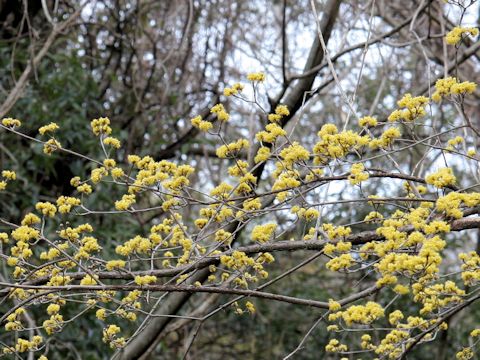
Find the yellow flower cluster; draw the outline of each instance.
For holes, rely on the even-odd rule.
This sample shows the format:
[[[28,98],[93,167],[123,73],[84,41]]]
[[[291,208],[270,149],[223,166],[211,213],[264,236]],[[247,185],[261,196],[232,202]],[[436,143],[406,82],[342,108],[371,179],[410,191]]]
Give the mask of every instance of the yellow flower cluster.
[[[104,159],[103,164],[105,169],[108,170],[109,170],[115,167],[116,165],[116,161],[114,159],[108,158],[106,159]],[[107,173],[108,175],[108,172]]]
[[[231,256],[227,255],[223,255],[219,258],[221,263],[229,268],[237,270],[242,268],[246,266],[253,266],[255,262],[254,259],[249,257],[243,252],[235,250],[232,254]]]
[[[450,32],[449,31],[445,37],[445,39],[446,43],[450,45],[455,45],[459,43],[462,39],[464,35],[466,36],[470,35],[473,36],[477,36],[479,33],[479,29],[474,27],[460,27],[456,26]]]
[[[51,315],[51,317],[43,322],[43,328],[45,329],[46,333],[50,335],[56,332],[59,332],[62,328],[63,322],[63,316],[59,314],[53,314],[55,315]]]
[[[335,339],[331,339],[327,345],[325,346],[325,350],[328,352],[344,352],[348,351],[348,349],[347,345],[343,344],[340,343],[339,340]]]
[[[457,145],[464,143],[464,138],[460,136],[456,136],[455,138],[449,139],[447,143],[449,145],[445,148],[448,150],[454,150]]]
[[[297,142],[293,142],[293,144],[285,148],[281,151],[279,155],[283,159],[284,165],[286,169],[291,169],[294,163],[308,160],[311,154],[302,146]]]
[[[371,350],[375,348],[375,347],[371,342],[371,336],[368,334],[363,334],[361,337],[361,348]]]
[[[124,256],[128,256],[133,253],[141,254],[142,253],[148,253],[152,248],[152,243],[150,239],[138,235],[133,238],[127,241],[122,245],[118,245],[115,250],[117,254]]]
[[[337,257],[332,258],[331,260],[326,263],[326,268],[332,271],[339,271],[345,269],[347,269],[353,265],[354,261],[354,260],[351,255],[347,253],[348,254],[343,254]]]
[[[247,79],[250,81],[255,82],[263,82],[265,79],[265,74],[260,72],[255,72],[257,73],[250,73],[247,75]]]
[[[453,304],[457,304],[462,302],[462,297],[465,296],[465,291],[458,288],[453,281],[447,281],[444,283],[436,284],[427,287],[421,288],[417,285],[414,289],[414,301],[421,301],[424,307],[420,310],[420,314],[428,314],[437,310],[441,310],[445,309]]]
[[[305,209],[306,208],[301,208],[297,206],[293,206],[295,207],[292,207],[291,212],[297,214],[298,217],[307,220],[305,221],[309,221],[316,220],[319,216],[319,211],[313,208]]]
[[[268,116],[268,120],[271,122],[279,122],[281,121],[283,117],[291,115],[290,114],[290,112],[287,106],[285,105],[277,105],[273,114],[269,114]]]
[[[243,85],[239,83],[235,83],[232,87],[228,88],[228,87],[224,89],[223,94],[228,97],[229,96],[235,95],[242,91],[244,88],[244,86]]]
[[[115,179],[119,179],[125,176],[123,169],[116,167],[112,169],[111,168],[110,172],[113,178]]]
[[[73,197],[64,196],[60,196],[56,201],[56,204],[60,213],[65,214],[70,212],[73,206],[79,206],[81,203],[80,199]]]
[[[121,301],[122,304],[135,309],[141,309],[141,304],[138,300],[142,294],[142,291],[136,289],[128,293]]]
[[[93,169],[91,172],[91,181],[95,184],[99,183],[102,179],[104,177],[108,175],[108,172],[106,168],[104,167],[98,167],[100,168]]]
[[[8,181],[12,180],[16,180],[16,174],[14,171],[8,170],[3,170],[1,174],[3,179],[6,179],[0,181],[0,191],[4,190],[6,187],[8,183]]]
[[[55,151],[62,148],[61,143],[55,139],[50,139],[44,144],[43,151],[45,154],[50,155]]]
[[[94,119],[91,122],[91,127],[93,132],[96,136],[103,135],[110,135],[112,131],[111,127],[110,126],[110,122],[109,118],[105,117],[100,117],[102,118]]]
[[[212,107],[210,112],[216,115],[219,121],[225,122],[229,120],[230,116],[226,111],[223,105],[224,104],[219,103]]]
[[[16,173],[14,171],[8,170],[3,170],[1,174],[4,179],[9,180],[16,180]]]
[[[123,260],[111,260],[107,262],[105,266],[107,270],[111,271],[111,270],[124,268],[126,266],[126,262]]]
[[[40,235],[38,230],[35,229],[28,226],[24,226],[22,225],[11,232],[11,236],[16,242],[15,246],[10,249],[12,257],[10,257],[6,263],[10,266],[16,266],[19,258],[24,260],[30,258],[33,254],[33,253],[30,247],[29,241],[38,239]],[[17,266],[14,272],[14,277],[19,277],[25,270]],[[2,233],[2,241],[8,241],[8,236],[4,233]]]
[[[225,229],[219,229],[215,234],[215,241],[226,244],[230,244],[233,239],[232,235],[230,232],[223,230]]]
[[[336,240],[340,238],[345,238],[351,234],[351,228],[349,227],[340,226],[336,227],[334,225],[327,223],[326,223],[322,225],[323,232],[324,231],[325,231],[330,240]]]
[[[398,109],[394,111],[389,115],[388,119],[390,122],[401,121],[411,122],[417,119],[426,115],[426,111],[425,108],[429,101],[428,97],[422,96],[414,97],[413,98],[411,94],[407,93],[397,103],[399,107],[404,109]]]
[[[201,130],[202,131],[206,132],[212,128],[213,126],[213,124],[211,122],[203,120],[201,116],[199,115],[191,119],[191,125]]]
[[[314,160],[314,164],[327,164],[332,159],[338,159],[346,156],[349,152],[360,149],[362,147],[369,144],[370,139],[369,136],[361,136],[357,133],[350,130],[338,133],[337,127],[333,124],[324,124],[318,134],[320,141],[315,144],[313,148],[313,151],[316,156]]]
[[[247,162],[243,160],[237,160],[234,165],[228,168],[228,171],[229,175],[236,177],[240,177],[244,175],[247,171],[248,167],[248,162]]]
[[[0,235],[0,242],[4,243],[8,243],[9,242],[9,238],[7,233],[3,232],[1,232]]]
[[[245,215],[246,213],[261,209],[262,205],[261,200],[257,198],[252,198],[254,199],[248,199],[243,202],[243,210],[241,211],[237,211],[236,216],[237,219],[242,219]]]
[[[312,168],[314,169],[310,169],[309,173],[305,176],[305,180],[306,182],[310,182],[316,180],[318,180],[323,176],[324,172],[322,168]]]
[[[89,275],[86,275],[85,277],[81,279],[80,284],[81,285],[86,286],[97,285],[98,276],[97,275],[93,275],[95,276],[93,277]]]
[[[256,311],[254,304],[249,301],[248,300],[245,304],[245,306],[248,312],[252,314],[254,314]]]
[[[70,227],[65,228],[67,229],[62,229],[59,234],[59,236],[63,239],[64,239],[68,240],[72,242],[76,242],[80,237],[80,233],[81,234],[85,232],[93,232],[93,228],[90,224],[86,223],[78,226],[74,228]]]
[[[50,124],[40,127],[39,130],[38,130],[41,135],[45,135],[47,133],[52,133],[59,129],[59,127],[56,123],[52,122]]]
[[[247,139],[240,139],[235,142],[230,143],[226,145],[223,145],[216,150],[216,155],[220,158],[234,157],[235,155],[243,149],[248,149],[250,145]]]
[[[119,211],[125,211],[129,209],[136,201],[136,199],[135,194],[124,194],[121,200],[115,201],[115,209]]]
[[[397,325],[404,317],[403,313],[399,310],[396,310],[389,314],[389,323],[392,325]]]
[[[148,285],[157,281],[157,277],[152,275],[147,275],[143,276],[135,276],[134,282],[138,285],[142,286],[144,285]]]
[[[353,305],[349,307],[345,310],[336,312],[329,315],[329,321],[334,321],[338,319],[343,319],[348,326],[350,326],[354,323],[363,324],[369,324],[378,319],[384,317],[384,311],[383,307],[379,304],[375,302],[370,301],[363,305]]]
[[[234,213],[231,207],[223,206],[218,208],[215,204],[205,208],[200,209],[200,214],[201,218],[197,220],[201,220],[195,224],[202,226],[206,224],[210,218],[214,219],[217,222],[222,222],[232,217],[233,217]],[[228,198],[228,193],[223,193],[221,196]],[[216,192],[220,186],[213,190],[211,190]],[[231,186],[227,184],[221,183],[227,186]]]
[[[38,335],[36,335],[32,337],[31,341],[22,338],[18,338],[16,345],[15,343],[15,348],[7,347],[3,349],[4,354],[9,354],[15,352],[20,353],[38,350],[43,341],[42,337]]]
[[[269,224],[255,226],[252,232],[251,237],[252,235],[252,240],[262,243],[269,241],[272,237],[277,227],[277,225],[273,223],[269,223]]]
[[[99,320],[104,321],[105,321],[107,316],[106,314],[106,310],[102,308],[96,311],[96,316]]]
[[[86,184],[83,184],[76,186],[76,190],[81,193],[83,194],[87,194],[87,195],[92,193],[92,187],[88,184],[84,183]]]
[[[64,275],[66,276],[60,275],[58,275],[58,268],[57,271],[54,271],[51,276],[49,282],[48,280],[47,285],[52,286],[61,286],[68,285],[71,281],[72,280],[70,276]]]
[[[238,271],[239,275],[234,281],[235,284],[243,287],[247,287],[249,282],[257,282],[258,278],[247,271],[250,267],[262,278],[268,278],[268,272],[264,270],[263,263],[270,263],[274,261],[274,259],[272,255],[268,253],[261,253],[256,260],[248,256],[243,252],[235,250],[231,255],[224,255],[220,256],[220,263],[229,269]],[[231,276],[227,273],[223,273],[222,280],[226,280]]]
[[[409,339],[410,335],[408,331],[401,329],[394,329],[388,333],[378,346],[374,349],[377,354],[383,354],[388,355],[388,359],[398,359],[402,353],[402,348],[401,344]]]
[[[134,321],[136,321],[137,317],[136,313],[131,311],[126,311],[126,310],[122,308],[118,308],[115,313],[116,315],[126,319],[133,322]]]
[[[282,191],[285,190],[291,190],[301,185],[301,183],[298,179],[300,174],[295,170],[289,170],[285,171],[282,171],[276,180],[272,187],[272,191],[281,191],[277,195],[277,200],[282,201],[286,199],[288,195],[288,191]],[[277,163],[277,167],[280,166],[280,171],[283,167],[282,163]],[[274,173],[274,178],[276,175]]]
[[[230,185],[224,182],[222,182],[217,186],[213,189],[211,190],[210,195],[213,197],[220,199],[227,199],[230,195],[231,191],[233,190],[233,186]]]
[[[124,337],[117,337],[117,334],[120,333],[121,329],[116,325],[109,325],[108,327],[103,329],[103,339],[102,337],[103,342],[109,344],[112,349],[115,348],[121,348],[125,345],[125,341]]]
[[[53,217],[54,217],[57,211],[57,209],[55,205],[49,202],[38,202],[35,207],[36,209],[37,210],[41,212],[44,216]]]
[[[373,211],[371,212],[365,216],[364,221],[366,222],[370,222],[379,221],[383,219],[384,218],[382,214],[376,211]]]
[[[270,158],[271,154],[270,149],[267,147],[263,147],[263,146],[259,148],[255,157],[254,158],[255,163],[258,163],[266,161]]]
[[[457,95],[472,94],[475,90],[477,86],[474,82],[467,81],[463,82],[459,82],[455,77],[449,77],[437,80],[435,84],[435,91],[432,95],[432,99],[437,102],[441,101],[442,98],[447,97],[453,95]]]
[[[442,168],[437,171],[437,172],[430,174],[426,176],[425,181],[429,184],[434,186],[438,188],[443,188],[455,185],[456,183],[456,178],[453,174],[453,172],[451,168]]]
[[[51,303],[47,308],[47,314],[50,315],[57,314],[60,310],[60,305],[55,303]]]
[[[348,177],[350,184],[355,185],[357,185],[366,180],[369,178],[369,174],[366,172],[364,172],[365,168],[363,164],[361,163],[355,163],[357,164],[353,164],[351,168],[349,177]]]
[[[83,259],[88,259],[91,255],[91,253],[100,251],[103,248],[98,244],[97,239],[91,236],[87,236],[81,239],[81,245],[78,250],[74,258],[78,260]]]
[[[439,236],[434,236],[430,238],[425,238],[420,232],[414,232],[405,240],[405,233],[399,233],[400,236],[396,239],[387,241],[385,245],[376,245],[375,250],[382,259],[374,266],[383,276],[392,281],[389,283],[395,283],[394,279],[388,276],[397,273],[409,277],[418,276],[426,276],[438,273],[440,264],[442,260],[440,252],[444,248],[446,243]],[[423,244],[417,256],[404,253],[387,252],[400,247],[399,245],[404,243],[413,246],[417,243]]]
[[[358,121],[359,126],[364,127],[372,127],[376,126],[378,122],[376,118],[370,116],[367,116],[360,118]]]
[[[25,313],[25,309],[23,307],[19,307],[12,313],[8,315],[6,319],[7,321],[5,325],[5,330],[8,331],[18,331],[24,328],[20,320],[20,317]]]
[[[189,184],[189,180],[187,178],[194,170],[191,166],[187,165],[178,166],[171,162],[164,160],[156,162],[149,155],[142,158],[136,155],[127,155],[128,162],[135,166],[139,170],[135,177],[135,181],[129,186],[128,190],[129,194],[134,194],[140,192],[144,186],[145,187],[156,185],[161,182],[164,187],[176,195],[185,186]],[[133,202],[133,198],[126,198],[121,200],[119,204],[121,207],[130,206]],[[120,176],[124,173],[112,168],[112,176]],[[126,199],[126,202],[121,201]]]
[[[328,303],[329,305],[329,311],[334,312],[335,312],[341,309],[341,304],[339,302],[332,300],[334,299],[329,299]]]
[[[338,241],[336,244],[328,243],[324,246],[324,253],[327,255],[332,255],[335,251],[341,253],[345,253],[350,251],[352,246],[353,245],[349,242]]]
[[[382,133],[382,135],[378,138],[372,139],[369,144],[369,147],[373,149],[382,148],[384,148],[390,146],[393,142],[393,141],[401,136],[400,130],[396,127],[390,127]]]
[[[114,148],[119,149],[121,146],[120,140],[114,137],[107,137],[103,139],[103,144],[108,145],[106,146],[111,146]]]
[[[464,348],[460,351],[456,353],[456,359],[459,360],[469,360],[473,358],[474,358],[475,354],[472,348],[468,347]]]
[[[64,246],[57,246],[58,248],[53,247],[46,251],[41,252],[40,257],[41,260],[46,260],[50,261],[56,258],[61,255],[60,249],[66,250],[62,248],[64,248]],[[67,243],[63,243],[67,245],[69,244]]]
[[[459,258],[463,263],[461,267],[462,271],[462,279],[465,285],[470,286],[477,284],[480,280],[480,256],[476,251],[472,251],[468,253],[463,253],[459,254]]]
[[[286,136],[286,131],[281,127],[275,123],[270,123],[265,126],[265,130],[261,131],[256,134],[256,139],[261,142],[268,143],[274,143],[278,137],[282,136]]]
[[[252,173],[248,172],[242,176],[240,177],[238,185],[235,189],[235,194],[240,195],[247,195],[253,192],[253,188],[257,181],[257,179]]]
[[[21,125],[21,121],[17,119],[11,118],[3,118],[2,121],[2,125],[6,127],[13,128],[22,126]]]

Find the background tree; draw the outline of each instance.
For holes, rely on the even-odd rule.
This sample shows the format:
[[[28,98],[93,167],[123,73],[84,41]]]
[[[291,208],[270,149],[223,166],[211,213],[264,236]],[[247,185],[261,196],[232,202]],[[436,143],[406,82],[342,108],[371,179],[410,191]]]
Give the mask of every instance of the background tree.
[[[2,249],[2,346],[17,357],[44,355],[53,358],[66,355],[75,358],[278,358],[358,357],[382,357],[449,358],[468,345],[460,356],[468,357],[478,338],[468,335],[478,325],[477,286],[478,275],[477,209],[479,94],[473,83],[479,82],[478,4],[474,1],[246,1],[162,1],[31,1],[0,2],[1,103],[0,160],[5,173],[0,220],[5,239]],[[33,255],[24,254],[15,231],[22,224],[40,231],[26,242]],[[93,241],[87,233],[67,236],[65,229],[88,223],[94,228]],[[348,312],[362,312],[369,301],[373,323],[361,316],[350,324]],[[403,255],[410,261],[427,261],[413,274],[400,263]],[[60,215],[63,201],[70,201],[73,208]],[[235,250],[236,261],[245,261],[250,267],[230,264]],[[150,243],[148,251],[130,250],[140,244]],[[371,340],[358,341],[359,330],[364,330]],[[44,144],[47,140],[60,142],[62,150]],[[94,188],[78,187],[75,176]],[[41,224],[34,224],[32,212],[41,217]],[[429,260],[419,260],[430,246]],[[415,229],[424,236],[411,241]],[[42,344],[33,343],[36,335],[44,337]],[[14,118],[22,119],[22,127],[15,126]],[[451,76],[458,79],[436,83]]]

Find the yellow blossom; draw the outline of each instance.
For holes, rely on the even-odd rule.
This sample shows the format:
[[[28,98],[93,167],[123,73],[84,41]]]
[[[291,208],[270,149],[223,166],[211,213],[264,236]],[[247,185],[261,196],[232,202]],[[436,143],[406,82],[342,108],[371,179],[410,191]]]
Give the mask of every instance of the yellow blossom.
[[[56,123],[52,122],[50,124],[43,126],[39,128],[39,132],[41,135],[45,135],[48,132],[52,133],[59,129],[59,127]]]
[[[255,163],[259,163],[268,160],[271,155],[270,149],[267,147],[260,147],[254,159]]]
[[[435,173],[430,174],[426,176],[425,181],[429,184],[434,186],[438,188],[444,188],[450,186],[455,185],[456,181],[456,179],[451,168],[441,168]]]
[[[450,45],[455,45],[459,43],[465,35],[466,36],[470,35],[473,36],[477,36],[479,33],[479,29],[474,27],[462,27],[456,26],[450,32],[449,31],[445,37],[445,39],[446,43]]]
[[[126,263],[124,260],[111,260],[106,263],[106,269],[110,271],[114,269],[120,269],[125,267]]]
[[[5,178],[7,180],[16,180],[16,173],[14,171],[8,170],[3,170],[1,174],[3,178]]]
[[[206,132],[212,128],[213,126],[213,124],[211,122],[203,120],[201,116],[197,116],[191,119],[191,124],[202,131]]]
[[[377,125],[377,123],[378,123],[376,118],[370,116],[367,116],[360,118],[358,121],[359,126],[364,127],[373,127]]]
[[[270,223],[268,224],[255,226],[253,230],[252,231],[252,239],[255,241],[262,243],[266,242],[270,240],[277,226],[276,224]]]
[[[107,138],[103,139],[103,143],[108,146],[112,146],[114,148],[118,149],[121,147],[121,143],[120,142],[117,138],[113,137],[105,137]]]
[[[4,127],[9,127],[13,128],[16,127],[20,127],[21,125],[21,121],[17,119],[11,118],[3,118],[2,121],[2,125],[6,126]]]
[[[255,82],[263,82],[265,79],[265,74],[260,72],[256,72],[258,73],[250,73],[247,75],[247,79],[250,81]]]
[[[229,120],[230,116],[226,111],[222,103],[216,105],[211,108],[211,113],[215,114],[217,117],[219,121],[225,122]]]
[[[103,135],[110,135],[112,130],[109,125],[110,125],[110,121],[109,119],[105,117],[100,117],[102,118],[95,119],[91,121],[91,125],[93,133],[98,136],[102,134]]]
[[[48,155],[50,155],[55,151],[61,148],[61,144],[55,139],[49,139],[44,145],[43,152]]]
[[[52,203],[48,202],[38,202],[35,207],[36,209],[37,210],[41,212],[44,216],[53,217],[54,217],[57,211],[57,208]]]
[[[147,275],[143,276],[135,276],[135,278],[134,280],[137,285],[147,285],[153,283],[157,281],[157,277],[152,275]]]

